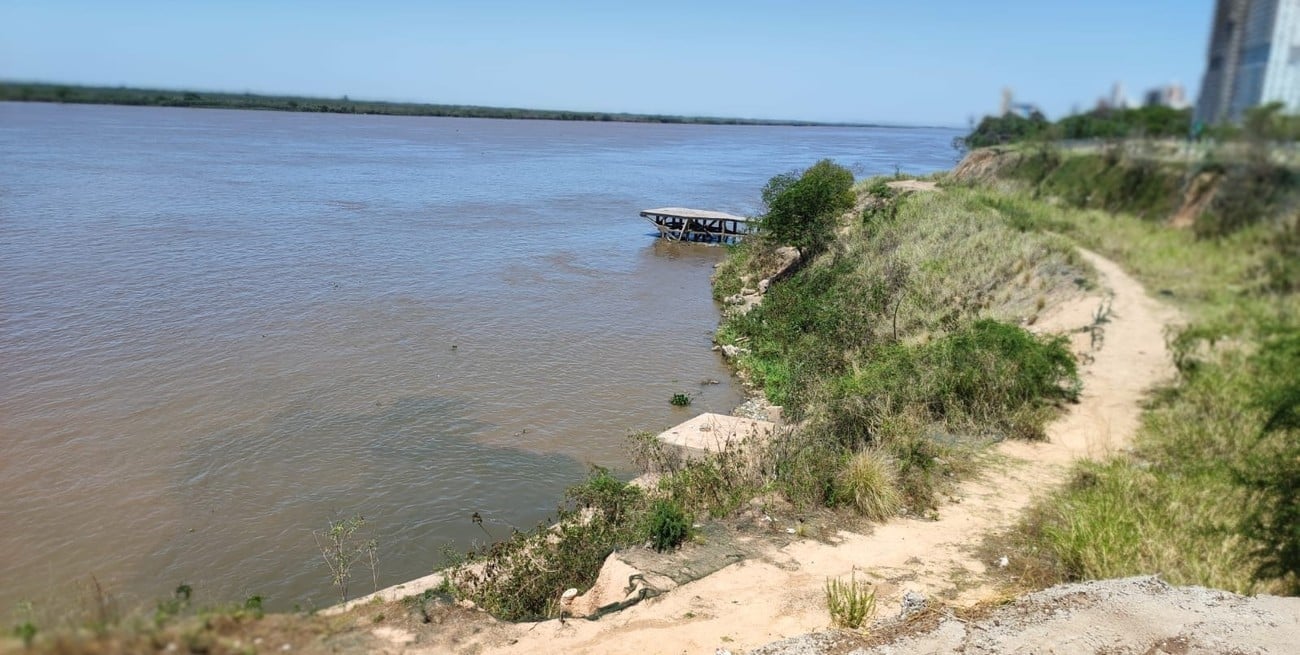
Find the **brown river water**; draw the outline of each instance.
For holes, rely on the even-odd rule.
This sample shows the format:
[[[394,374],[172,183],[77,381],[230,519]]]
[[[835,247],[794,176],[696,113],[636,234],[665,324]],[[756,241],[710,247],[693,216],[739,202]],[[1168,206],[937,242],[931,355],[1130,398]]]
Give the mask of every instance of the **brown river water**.
[[[743,396],[709,340],[720,315],[709,294],[709,275],[725,248],[662,243],[637,211],[670,204],[753,214],[766,178],[830,156],[864,174],[927,172],[951,166],[953,130],[910,128],[795,128],[510,121],[0,103],[0,526],[0,618],[21,601],[66,606],[92,577],[123,603],[150,602],[186,582],[205,603],[262,595],[270,608],[322,606],[336,597],[311,535],[331,519],[361,513],[378,545],[380,586],[429,573],[442,552],[540,522],[592,463],[628,473],[625,436],[635,430],[660,430],[703,411],[728,412]],[[368,568],[353,579],[354,593],[372,588]],[[668,405],[677,391],[694,395],[689,409]],[[486,532],[469,520],[474,511],[484,517]]]

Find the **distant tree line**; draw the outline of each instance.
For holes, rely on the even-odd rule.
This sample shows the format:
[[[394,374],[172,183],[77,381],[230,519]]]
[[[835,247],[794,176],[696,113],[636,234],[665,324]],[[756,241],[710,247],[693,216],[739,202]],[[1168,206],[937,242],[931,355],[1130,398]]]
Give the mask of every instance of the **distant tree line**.
[[[1283,103],[1272,103],[1248,109],[1240,125],[1228,124],[1205,126],[1193,124],[1191,109],[1176,109],[1158,106],[1129,109],[1101,109],[1065,117],[1053,123],[1037,112],[1027,115],[986,116],[969,135],[958,139],[960,147],[975,148],[1031,141],[1090,140],[1116,140],[1130,138],[1209,138],[1226,141],[1259,140],[1283,142],[1300,140],[1300,115],[1285,115]]]
[[[10,101],[238,109],[328,113],[552,120],[727,125],[842,126],[868,126],[863,124],[665,115],[509,108],[476,106],[351,100],[346,95],[342,99],[148,89],[121,87],[100,87],[38,83],[0,82],[0,101]]]

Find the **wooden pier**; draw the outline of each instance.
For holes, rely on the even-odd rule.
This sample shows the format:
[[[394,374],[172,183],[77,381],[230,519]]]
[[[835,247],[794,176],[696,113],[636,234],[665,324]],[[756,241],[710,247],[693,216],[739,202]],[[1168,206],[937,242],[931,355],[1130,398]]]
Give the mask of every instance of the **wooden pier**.
[[[747,218],[722,212],[675,207],[641,210],[640,215],[655,225],[662,238],[674,241],[717,242],[721,243],[736,242],[751,232],[752,222]]]

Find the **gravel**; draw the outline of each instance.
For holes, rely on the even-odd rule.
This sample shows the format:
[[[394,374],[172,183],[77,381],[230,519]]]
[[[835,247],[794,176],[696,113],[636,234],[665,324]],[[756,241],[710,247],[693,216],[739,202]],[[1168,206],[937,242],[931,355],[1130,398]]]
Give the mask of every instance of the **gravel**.
[[[1007,653],[1103,653],[1115,655],[1273,654],[1300,652],[1300,599],[1268,596],[1248,597],[1200,587],[1173,587],[1153,576],[1062,585],[1032,594],[995,610],[983,619],[967,623],[955,618],[944,619],[928,631],[898,636],[888,643],[851,651],[865,655],[897,655],[916,653],[987,655]],[[777,642],[752,652],[768,655],[817,655],[845,651],[834,647],[826,634],[813,634]]]

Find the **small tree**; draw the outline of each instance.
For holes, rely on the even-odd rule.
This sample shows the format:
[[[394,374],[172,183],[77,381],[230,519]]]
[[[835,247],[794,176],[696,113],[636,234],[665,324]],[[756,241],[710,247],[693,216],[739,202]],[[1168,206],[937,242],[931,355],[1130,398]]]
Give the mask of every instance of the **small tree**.
[[[772,177],[762,191],[762,199],[767,211],[761,218],[760,224],[763,235],[772,242],[793,246],[805,251],[817,251],[829,240],[837,218],[854,206],[853,174],[846,168],[828,159],[820,161],[801,173],[788,173]]]

